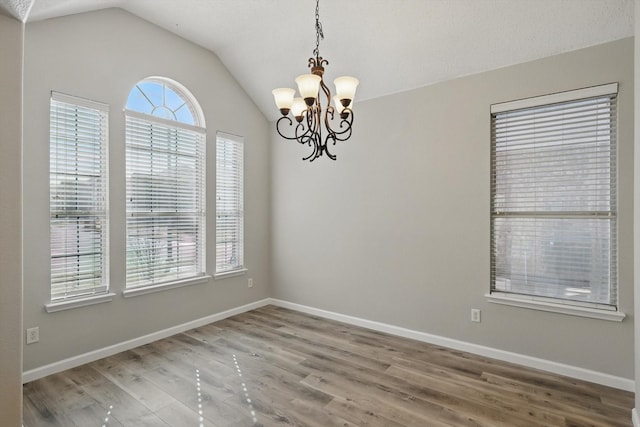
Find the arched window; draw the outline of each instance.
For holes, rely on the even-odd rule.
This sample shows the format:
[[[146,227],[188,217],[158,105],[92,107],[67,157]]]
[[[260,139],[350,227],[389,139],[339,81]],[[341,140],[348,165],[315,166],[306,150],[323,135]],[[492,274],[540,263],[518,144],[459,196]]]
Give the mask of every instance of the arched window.
[[[126,167],[127,261],[126,290],[162,285],[182,284],[192,279],[201,279],[205,274],[206,263],[205,258],[205,135],[204,118],[198,103],[188,90],[178,83],[166,78],[150,77],[136,84],[130,92],[125,109],[126,123]]]
[[[144,80],[135,85],[129,94],[126,107],[127,111],[134,111],[148,115],[169,120],[173,120],[185,124],[205,128],[203,115],[198,103],[188,90],[178,83],[165,78],[153,77]]]

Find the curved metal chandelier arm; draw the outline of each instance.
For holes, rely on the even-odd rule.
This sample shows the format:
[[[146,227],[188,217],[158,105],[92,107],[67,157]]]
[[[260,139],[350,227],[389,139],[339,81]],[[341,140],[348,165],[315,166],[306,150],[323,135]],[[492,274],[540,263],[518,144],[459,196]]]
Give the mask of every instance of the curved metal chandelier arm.
[[[304,128],[304,125],[302,123],[298,123],[295,128],[295,135],[292,137],[286,136],[281,130],[281,122],[285,121],[289,121],[289,126],[293,126],[293,121],[287,116],[282,116],[277,120],[276,125],[276,129],[279,135],[283,138],[289,140],[299,140],[298,131],[299,133],[300,128]]]
[[[301,144],[305,144],[310,146],[315,143],[313,138],[315,133],[312,128],[308,120],[307,121],[307,127],[301,121],[296,128],[295,137],[294,139]]]
[[[294,132],[294,136],[288,136],[282,133],[281,126],[281,122],[285,121],[289,121],[289,126],[293,126],[293,120],[287,116],[281,116],[276,123],[276,129],[278,133],[282,138],[287,139],[291,141],[297,141],[301,144],[310,144],[313,140],[313,134],[309,128],[305,128],[304,123],[297,123]]]
[[[305,144],[312,148],[312,152],[307,156],[302,159],[312,161],[326,153],[329,158],[335,160],[335,156],[330,153],[322,143],[321,131],[317,117],[319,113],[314,106],[308,108],[305,114],[306,118],[296,124],[293,136],[287,136],[282,132],[283,122],[288,122],[288,126],[293,126],[293,120],[287,116],[282,116],[276,123],[276,129],[279,135],[285,139],[295,141],[301,144]]]
[[[344,130],[339,131],[331,130],[335,136],[335,140],[342,141],[346,141],[351,137],[352,131],[352,126],[354,118],[354,115],[352,110],[346,107],[341,114],[346,114],[344,113],[348,113],[347,117],[343,119],[341,115],[339,127]]]

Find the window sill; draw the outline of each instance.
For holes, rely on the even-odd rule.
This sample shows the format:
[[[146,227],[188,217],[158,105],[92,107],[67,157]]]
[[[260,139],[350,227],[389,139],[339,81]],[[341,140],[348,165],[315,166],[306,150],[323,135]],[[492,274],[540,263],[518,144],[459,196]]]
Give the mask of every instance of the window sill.
[[[108,302],[111,302],[116,293],[107,293],[94,296],[79,298],[67,301],[53,302],[45,304],[45,310],[49,313],[72,309],[92,305]]]
[[[235,270],[219,273],[214,274],[214,279],[217,280],[226,278],[245,274],[248,270],[249,269],[244,268],[236,270]]]
[[[208,275],[198,276],[198,277],[154,285],[137,287],[130,289],[126,289],[122,292],[123,296],[127,298],[132,297],[178,288],[193,285],[200,284],[208,282],[212,277]]]
[[[626,316],[623,312],[612,310],[600,309],[588,307],[575,306],[521,297],[510,296],[499,294],[486,294],[487,302],[518,307],[563,314],[604,320],[622,322]]]

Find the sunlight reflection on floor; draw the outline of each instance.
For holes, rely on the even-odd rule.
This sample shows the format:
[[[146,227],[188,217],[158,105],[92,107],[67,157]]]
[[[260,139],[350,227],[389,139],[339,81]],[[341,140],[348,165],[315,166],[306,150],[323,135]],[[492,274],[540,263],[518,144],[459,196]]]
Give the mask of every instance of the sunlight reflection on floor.
[[[242,379],[242,373],[241,369],[234,353],[233,358],[236,369],[238,375],[242,381],[242,386],[245,398],[249,408],[252,418],[254,425],[258,422],[257,416],[255,411],[245,383]]]
[[[104,422],[102,425],[102,427],[107,427],[109,420],[109,418],[113,409],[113,405],[110,405],[104,420]]]

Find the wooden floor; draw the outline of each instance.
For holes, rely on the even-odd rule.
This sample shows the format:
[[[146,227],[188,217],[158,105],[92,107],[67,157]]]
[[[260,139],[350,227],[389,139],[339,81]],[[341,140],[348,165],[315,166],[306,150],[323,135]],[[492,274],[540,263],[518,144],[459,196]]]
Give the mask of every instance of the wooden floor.
[[[347,426],[632,426],[633,394],[576,380],[310,316],[281,308],[268,306],[29,383],[24,386],[24,427],[56,426],[67,427],[158,427]]]

